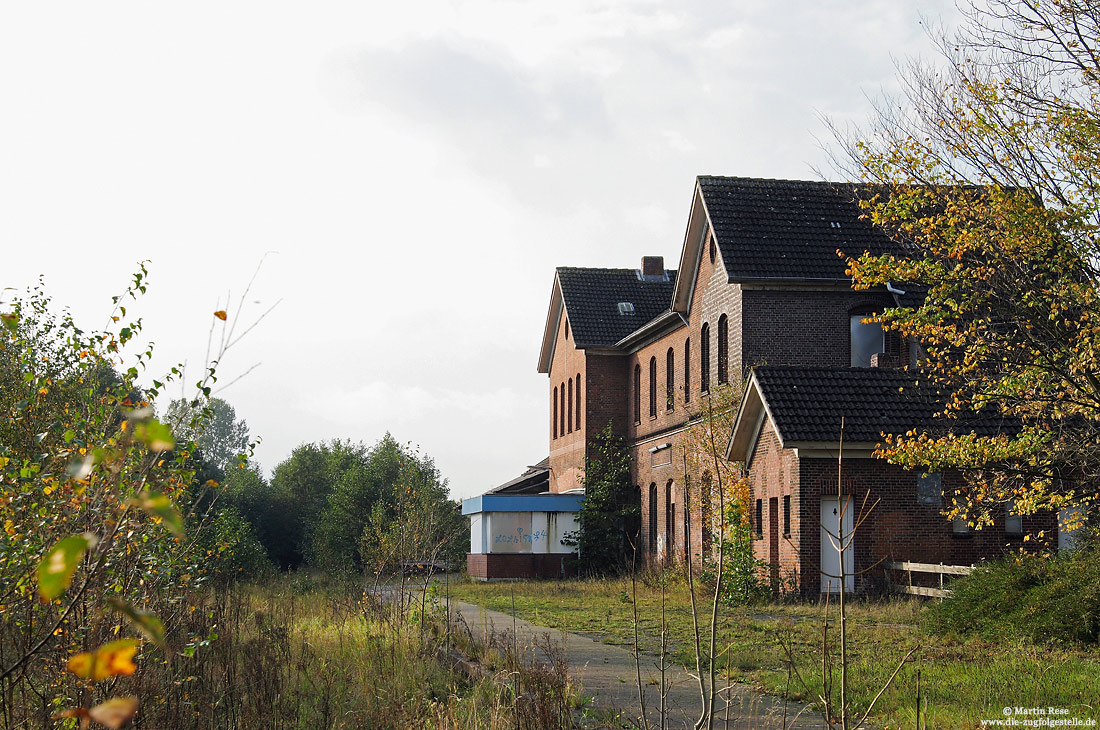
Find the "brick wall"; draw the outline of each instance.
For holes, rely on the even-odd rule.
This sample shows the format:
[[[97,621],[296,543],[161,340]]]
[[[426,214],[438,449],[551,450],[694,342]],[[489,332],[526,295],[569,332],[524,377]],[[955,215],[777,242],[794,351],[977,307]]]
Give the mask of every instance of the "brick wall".
[[[744,326],[744,363],[746,367],[765,363],[771,365],[807,365],[827,367],[846,367],[850,365],[850,312],[872,308],[879,311],[895,304],[888,293],[856,292],[848,290],[818,291],[783,289],[750,289],[743,292]],[[896,351],[900,346],[895,338],[888,338],[888,349]]]
[[[548,401],[550,405],[549,433],[550,453],[550,492],[560,492],[583,487],[583,477],[586,446],[585,432],[588,427],[585,404],[589,399],[589,386],[586,375],[586,352],[577,349],[571,333],[568,329],[568,319],[564,315],[559,323],[549,381]],[[580,401],[580,428],[577,427],[577,396],[578,380],[581,384]],[[557,434],[555,438],[554,390],[558,389]],[[605,397],[604,389],[600,387],[601,398]],[[565,404],[562,408],[563,392]]]
[[[941,506],[921,504],[917,497],[917,474],[874,458],[845,458],[841,478],[844,494],[852,498],[854,523],[859,521],[859,509],[879,501],[856,532],[854,559],[856,572],[869,571],[856,578],[856,590],[881,590],[887,577],[886,569],[872,567],[887,561],[905,561],[953,565],[968,565],[1025,547],[1038,549],[1045,541],[1049,546],[1057,537],[1057,519],[1051,512],[1024,517],[1022,535],[1006,535],[1004,510],[994,512],[994,525],[962,535],[954,533],[950,522],[941,513],[963,481],[960,474],[948,472],[943,478],[943,501]],[[813,595],[821,590],[821,498],[837,495],[837,460],[830,458],[797,458],[792,449],[782,449],[770,424],[765,421],[748,471],[753,503],[760,498],[763,511],[763,535],[753,543],[756,557],[771,562],[778,559],[778,574],[783,588]],[[770,516],[771,498],[776,498],[775,506],[782,511],[784,494],[791,497],[792,524],[789,539],[779,535],[778,555],[774,555]],[[937,585],[936,575],[914,576],[914,585]],[[783,515],[778,515],[779,530],[783,529]],[[1045,539],[1038,539],[1038,532],[1045,531]],[[1032,536],[1025,543],[1023,533]]]
[[[791,450],[782,448],[769,420],[765,416],[748,475],[750,488],[750,519],[755,532],[755,500],[761,500],[762,532],[753,543],[755,557],[775,565],[770,576],[783,587],[795,587],[800,586],[804,570],[800,556],[803,535],[810,524],[809,535],[817,536],[817,521],[808,522],[798,518],[802,510],[803,498],[799,488],[800,473],[797,459]],[[790,532],[784,533],[784,498],[789,498],[791,514]],[[781,533],[773,536],[771,528],[773,522]]]
[[[509,580],[535,578],[556,578],[576,575],[576,563],[575,556],[568,554],[525,554],[519,553],[497,554],[481,554],[469,553],[467,557],[467,571],[472,578],[483,580]]]

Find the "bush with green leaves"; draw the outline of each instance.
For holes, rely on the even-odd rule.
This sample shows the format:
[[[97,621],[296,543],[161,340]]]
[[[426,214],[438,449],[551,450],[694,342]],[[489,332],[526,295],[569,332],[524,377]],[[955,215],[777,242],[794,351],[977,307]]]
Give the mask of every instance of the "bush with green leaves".
[[[109,697],[114,677],[132,674],[137,653],[167,656],[187,608],[183,597],[210,576],[212,555],[234,551],[240,532],[225,532],[221,543],[202,538],[203,517],[218,517],[216,510],[196,511],[216,484],[200,482],[201,463],[193,457],[194,443],[176,440],[168,427],[154,418],[152,403],[171,381],[183,376],[179,367],[142,389],[137,381],[150,365],[152,345],[136,349],[143,323],[126,310],[147,290],[147,270],[142,266],[100,330],[84,331],[66,314],[58,315],[41,285],[7,303],[0,315],[0,574],[0,726],[23,727],[57,713],[85,724],[90,719],[115,728],[138,709],[135,697]],[[200,398],[206,398],[215,379],[213,367],[196,386]]]
[[[1023,640],[1036,643],[1055,642],[1094,644],[1100,641],[1100,541],[1092,534],[1076,549],[1054,555],[1014,553],[979,566],[969,575],[951,583],[951,595],[928,611],[924,627],[936,633],[974,634],[990,640]]]

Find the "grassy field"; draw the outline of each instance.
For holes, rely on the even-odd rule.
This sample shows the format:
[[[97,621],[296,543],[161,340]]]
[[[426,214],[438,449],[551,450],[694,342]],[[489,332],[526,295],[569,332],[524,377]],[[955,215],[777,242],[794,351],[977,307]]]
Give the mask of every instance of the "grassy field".
[[[849,692],[856,711],[861,714],[909,650],[917,649],[876,705],[872,716],[878,728],[917,728],[917,679],[919,671],[923,727],[978,727],[985,719],[1003,719],[1003,707],[1061,707],[1082,721],[1100,719],[1100,649],[1006,644],[932,635],[920,630],[920,617],[927,607],[917,599],[850,603],[848,613]],[[790,682],[789,697],[811,703],[822,688],[822,631],[825,606],[814,603],[768,603],[749,606],[723,607],[719,616],[718,663],[724,668],[728,660],[732,677],[769,692],[783,694],[788,681],[789,652],[797,678]],[[611,644],[631,646],[634,638],[631,583],[629,579],[582,580],[451,584],[452,597],[509,613],[513,600],[519,617],[547,626],[589,635]],[[678,661],[695,666],[690,595],[684,580],[671,580],[664,592],[670,651]],[[662,591],[654,579],[637,582],[639,633],[644,651],[659,651]],[[709,622],[709,601],[700,591],[697,598]],[[830,639],[840,634],[833,605]]]
[[[58,667],[42,675],[45,681],[70,683],[72,696],[58,702],[62,708],[83,700],[102,701],[101,692],[136,696],[140,702],[138,728],[269,730],[373,730],[424,729],[547,730],[573,728],[583,706],[562,662],[538,662],[517,655],[507,641],[488,646],[467,634],[446,631],[443,612],[428,599],[423,614],[419,598],[404,610],[396,610],[394,600],[372,601],[358,584],[291,574],[263,586],[243,585],[194,594],[188,623],[170,634],[168,655],[147,644],[137,658],[135,674],[97,686],[68,680]],[[17,730],[78,729],[76,717],[57,722],[21,685],[9,685],[8,703],[27,697],[0,725]]]

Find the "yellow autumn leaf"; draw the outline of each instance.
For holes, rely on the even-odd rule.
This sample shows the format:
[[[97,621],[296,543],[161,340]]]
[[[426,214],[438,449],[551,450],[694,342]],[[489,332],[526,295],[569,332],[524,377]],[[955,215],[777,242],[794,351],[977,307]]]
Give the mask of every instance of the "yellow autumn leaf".
[[[222,310],[218,310],[214,312],[214,316],[223,321],[227,320],[227,315],[226,311]]]
[[[130,675],[136,671],[136,666],[132,660],[137,651],[139,643],[136,639],[124,639],[106,644],[91,652],[80,653],[71,657],[67,665],[70,672],[82,678],[98,682],[113,676]]]

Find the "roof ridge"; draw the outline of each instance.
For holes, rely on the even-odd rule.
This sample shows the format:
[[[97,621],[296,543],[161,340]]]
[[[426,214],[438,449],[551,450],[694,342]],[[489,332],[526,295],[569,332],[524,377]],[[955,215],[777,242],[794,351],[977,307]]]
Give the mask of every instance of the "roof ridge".
[[[800,184],[869,187],[873,187],[874,183],[869,183],[849,181],[807,180],[800,179],[742,176],[714,175],[704,174],[696,176],[700,180],[733,181]]]

